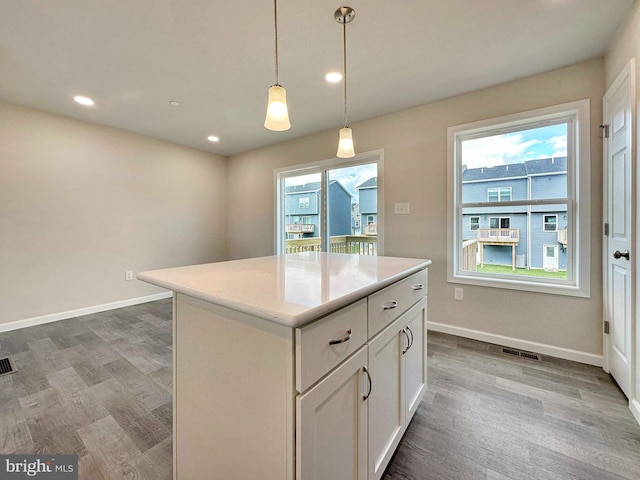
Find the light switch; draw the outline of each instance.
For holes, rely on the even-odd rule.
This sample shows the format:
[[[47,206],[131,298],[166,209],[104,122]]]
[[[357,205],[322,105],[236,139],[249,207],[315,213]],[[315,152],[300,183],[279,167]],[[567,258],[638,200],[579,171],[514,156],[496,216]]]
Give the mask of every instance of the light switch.
[[[410,214],[410,204],[408,203],[395,203],[394,208],[394,213],[397,214],[403,214],[407,215]]]

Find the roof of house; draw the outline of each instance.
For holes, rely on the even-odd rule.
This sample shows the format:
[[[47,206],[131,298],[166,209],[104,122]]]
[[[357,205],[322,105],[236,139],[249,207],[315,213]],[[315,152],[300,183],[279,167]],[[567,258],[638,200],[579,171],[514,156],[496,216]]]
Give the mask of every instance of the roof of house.
[[[462,175],[462,181],[464,182],[517,177],[525,177],[529,175],[538,175],[548,173],[555,173],[566,172],[567,168],[567,157],[556,157],[554,158],[548,158],[532,160],[528,160],[520,163],[515,163],[490,167],[464,169]]]
[[[299,185],[294,185],[285,187],[285,194],[292,194],[306,192],[315,192],[321,190],[321,182],[313,182]],[[336,183],[350,196],[352,196],[342,184],[339,180],[332,180],[329,184],[331,185]]]
[[[355,187],[356,189],[367,188],[372,188],[377,187],[377,177],[372,177],[367,180],[359,185]]]

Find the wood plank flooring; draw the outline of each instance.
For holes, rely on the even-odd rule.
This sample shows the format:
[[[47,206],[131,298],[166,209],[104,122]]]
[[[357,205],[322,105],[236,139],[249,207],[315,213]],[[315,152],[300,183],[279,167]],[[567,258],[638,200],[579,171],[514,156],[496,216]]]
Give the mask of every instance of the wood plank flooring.
[[[627,407],[626,399],[609,376],[599,368],[547,357],[537,361],[502,354],[498,346],[429,331],[429,389],[385,475],[383,480],[480,479],[490,480],[557,479],[640,479],[640,428]],[[11,354],[19,372],[0,377],[0,453],[78,453],[81,480],[160,480],[172,478],[171,300],[169,299],[0,334],[0,358]]]

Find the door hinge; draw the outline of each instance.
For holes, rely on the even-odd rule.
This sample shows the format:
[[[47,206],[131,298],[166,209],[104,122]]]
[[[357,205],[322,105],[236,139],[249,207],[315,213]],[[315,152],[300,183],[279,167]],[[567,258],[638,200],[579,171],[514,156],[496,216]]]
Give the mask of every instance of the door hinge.
[[[609,323],[609,321],[604,321],[604,332],[605,334],[609,334],[610,330]]]
[[[609,138],[609,125],[607,124],[602,124],[599,126],[602,130],[603,128],[604,138]]]
[[[604,235],[607,236],[609,235],[609,223],[604,223]]]

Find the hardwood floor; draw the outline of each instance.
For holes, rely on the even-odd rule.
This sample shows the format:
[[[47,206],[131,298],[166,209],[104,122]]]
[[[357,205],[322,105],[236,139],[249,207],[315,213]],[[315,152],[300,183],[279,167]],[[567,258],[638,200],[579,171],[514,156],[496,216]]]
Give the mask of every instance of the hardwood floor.
[[[383,479],[387,480],[530,479],[640,479],[640,428],[627,407],[626,399],[609,376],[598,368],[544,356],[541,362],[503,354],[498,346],[429,331],[429,389]],[[0,357],[11,355],[19,372],[0,377],[0,453],[78,453],[81,480],[122,479],[157,480],[170,479],[172,470],[171,325],[171,303],[169,299],[0,334]]]
[[[600,368],[543,356],[541,362],[503,354],[498,346],[429,331],[428,358],[429,388],[386,473],[385,480],[478,479],[494,480],[503,479],[566,479],[595,480],[640,478],[640,427],[628,409],[627,400],[608,374]]]

